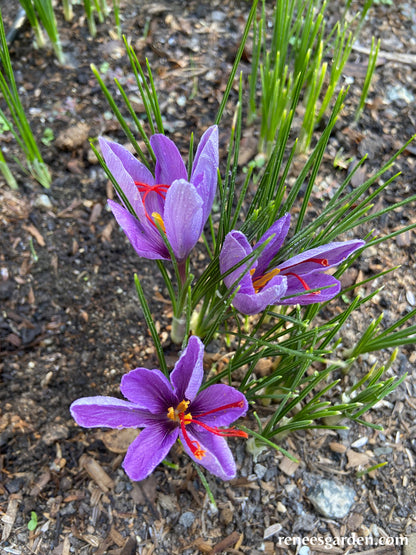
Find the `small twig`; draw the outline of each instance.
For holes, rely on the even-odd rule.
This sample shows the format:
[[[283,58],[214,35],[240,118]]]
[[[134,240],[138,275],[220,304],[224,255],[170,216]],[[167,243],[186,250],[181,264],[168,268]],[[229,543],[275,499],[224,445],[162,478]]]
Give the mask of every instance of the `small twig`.
[[[412,65],[416,65],[416,55],[396,52],[390,52],[379,50],[378,56],[379,60],[383,58],[388,61],[392,61]],[[362,46],[356,43],[352,47],[353,50],[366,55],[369,56],[372,48]]]

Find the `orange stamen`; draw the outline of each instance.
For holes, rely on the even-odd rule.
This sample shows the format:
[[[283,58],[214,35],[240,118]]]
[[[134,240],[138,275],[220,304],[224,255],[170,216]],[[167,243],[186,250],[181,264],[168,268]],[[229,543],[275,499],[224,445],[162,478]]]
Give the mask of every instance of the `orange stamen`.
[[[258,293],[272,278],[280,273],[280,269],[276,268],[267,272],[262,276],[261,276],[253,281],[253,285],[256,293]]]

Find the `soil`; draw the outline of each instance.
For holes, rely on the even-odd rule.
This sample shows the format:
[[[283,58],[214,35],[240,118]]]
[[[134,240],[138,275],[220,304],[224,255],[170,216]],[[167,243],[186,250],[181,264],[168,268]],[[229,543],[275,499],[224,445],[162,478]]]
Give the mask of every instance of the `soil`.
[[[279,538],[321,536],[374,538],[408,536],[410,545],[415,539],[416,374],[413,368],[416,357],[411,347],[403,348],[389,372],[396,375],[409,372],[402,385],[370,413],[369,420],[384,427],[384,433],[354,425],[347,431],[331,432],[319,430],[293,434],[281,443],[301,460],[295,466],[278,453],[265,451],[254,460],[242,442],[231,442],[238,466],[238,478],[226,484],[207,476],[219,510],[213,510],[194,468],[178,449],[169,458],[180,466],[178,472],[162,465],[143,483],[131,483],[120,466],[130,435],[79,428],[70,417],[68,405],[77,398],[90,395],[117,395],[121,375],[138,366],[156,368],[157,360],[135,293],[133,275],[137,272],[148,296],[170,366],[177,358],[177,348],[169,342],[170,307],[154,263],[138,258],[105,205],[113,194],[108,180],[92,154],[87,138],[104,135],[124,144],[126,140],[89,67],[92,62],[103,71],[106,84],[115,95],[115,77],[137,98],[134,79],[123,46],[115,33],[112,15],[98,27],[97,37],[90,38],[81,5],[75,5],[73,22],[65,22],[59,6],[56,11],[67,64],[60,66],[49,49],[34,50],[32,31],[25,25],[9,48],[20,94],[39,144],[49,127],[55,139],[41,149],[54,179],[50,191],[44,190],[12,162],[20,187],[15,193],[0,180],[1,251],[0,256],[0,338],[1,402],[0,425],[0,507],[3,528],[0,553],[94,554],[295,553],[295,547],[279,547]],[[122,30],[131,40],[141,61],[147,56],[153,69],[167,132],[186,154],[191,131],[198,139],[215,118],[249,10],[249,2],[207,0],[121,3]],[[351,86],[348,101],[332,135],[314,194],[313,207],[318,211],[357,160],[367,153],[368,159],[352,185],[357,186],[390,158],[415,131],[416,8],[410,3],[398,0],[392,6],[379,1],[373,7],[342,79]],[[414,232],[408,232],[369,252],[346,277],[349,285],[398,264],[400,268],[364,290],[384,286],[363,312],[352,318],[344,332],[343,342],[348,348],[374,317],[384,311],[386,325],[406,314],[415,304],[416,253]],[[355,489],[355,502],[345,519],[325,518],[316,511],[308,498],[309,488],[325,477]],[[378,210],[416,193],[415,178],[416,148],[410,145],[386,175],[402,172],[377,203]],[[376,75],[359,124],[352,123],[368,61],[361,47],[370,47],[372,34],[382,39]],[[392,233],[414,221],[414,207],[406,206],[377,221],[376,234]],[[402,553],[402,547],[384,546],[313,548],[308,552],[385,554]],[[225,170],[228,136],[237,94],[234,89],[220,128],[221,171]],[[252,128],[244,136],[242,157],[247,161],[256,154]],[[1,139],[8,159],[19,154],[10,134],[4,132]],[[17,12],[17,5],[1,5],[7,32]],[[384,461],[387,466],[358,478],[356,471]],[[378,359],[371,354],[354,371],[361,374]],[[250,47],[241,65],[245,74],[249,73]],[[37,528],[27,529],[33,511],[37,516]],[[334,156],[342,151],[342,164],[334,168]],[[416,553],[415,543],[403,553]],[[288,184],[296,176],[296,162]],[[135,100],[138,113],[144,108]]]

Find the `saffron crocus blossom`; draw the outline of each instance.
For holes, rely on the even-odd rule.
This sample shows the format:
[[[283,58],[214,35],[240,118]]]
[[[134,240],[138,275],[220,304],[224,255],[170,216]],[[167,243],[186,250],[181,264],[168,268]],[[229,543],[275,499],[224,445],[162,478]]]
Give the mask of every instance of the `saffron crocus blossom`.
[[[342,284],[334,277],[323,272],[328,269],[339,264],[355,251],[364,245],[364,241],[358,240],[330,243],[303,252],[269,270],[270,261],[276,256],[284,241],[290,227],[290,215],[286,214],[271,226],[258,242],[258,246],[269,240],[259,257],[254,263],[243,264],[223,279],[228,289],[237,283],[240,287],[233,300],[234,307],[244,314],[251,315],[261,312],[269,305],[283,305],[296,304],[305,305],[330,300],[339,293]],[[220,270],[223,275],[253,251],[245,235],[239,231],[233,230],[227,234],[220,256]],[[305,292],[317,289],[309,294]]]
[[[248,437],[245,432],[231,428],[224,428],[246,413],[248,404],[244,395],[231,386],[220,384],[212,385],[198,393],[203,377],[203,363],[204,345],[198,337],[192,336],[170,375],[170,382],[161,371],[138,368],[123,376],[120,388],[127,401],[111,397],[100,396],[81,398],[72,403],[70,408],[72,416],[79,425],[87,427],[134,428],[144,428],[130,446],[123,463],[124,470],[132,480],[139,481],[147,477],[167,455],[170,449],[179,437],[187,454],[196,462],[202,465],[213,474],[225,480],[233,478],[236,472],[235,462],[224,437],[229,436]]]
[[[170,259],[169,252],[160,234],[156,222],[165,233],[176,259],[180,262],[186,259],[198,240],[211,210],[217,185],[218,151],[218,126],[212,126],[203,134],[195,156],[189,181],[186,167],[178,149],[172,141],[162,134],[153,135],[149,140],[156,157],[155,176],[127,150],[119,144],[100,138],[99,142],[105,162],[122,190],[135,215],[131,214],[121,197],[121,204],[108,200],[109,205],[115,217],[139,256],[150,259]]]

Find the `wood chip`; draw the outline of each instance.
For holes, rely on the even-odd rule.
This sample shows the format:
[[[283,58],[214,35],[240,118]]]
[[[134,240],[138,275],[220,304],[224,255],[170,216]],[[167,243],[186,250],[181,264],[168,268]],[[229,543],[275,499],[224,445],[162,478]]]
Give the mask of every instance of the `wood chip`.
[[[18,506],[21,500],[20,496],[11,495],[9,499],[7,510],[5,515],[2,516],[1,520],[4,524],[2,535],[2,541],[7,540],[12,530],[17,514]]]
[[[210,555],[214,555],[218,553],[221,553],[229,548],[230,548],[236,544],[240,539],[240,534],[236,531],[232,532],[232,533],[217,544],[214,547],[210,552]]]
[[[33,224],[28,224],[30,225],[23,225],[22,227],[32,235],[40,246],[43,247],[45,246],[45,242],[42,235],[41,234]]]
[[[41,475],[38,480],[32,488],[29,495],[35,497],[39,495],[39,494],[47,484],[51,478],[51,474],[48,470],[41,474]]]
[[[280,470],[286,474],[287,476],[291,476],[295,473],[298,468],[300,463],[297,463],[293,461],[287,457],[283,457],[283,459],[279,462],[279,466]],[[292,453],[290,454],[293,454],[296,458],[296,455]]]
[[[106,493],[110,490],[114,488],[114,482],[111,477],[107,474],[97,461],[90,457],[84,454],[81,457],[79,462],[81,467],[85,469],[89,476],[91,477],[104,493]]]
[[[192,545],[192,546],[196,548],[202,553],[206,553],[208,554],[212,552],[212,545],[204,540],[203,538],[199,538],[194,541]]]
[[[378,57],[379,61],[383,58],[386,60],[405,64],[416,65],[416,55],[396,52],[390,52],[379,50]],[[352,48],[352,49],[356,51],[364,54],[369,55],[371,51],[371,48],[363,47],[355,43]]]
[[[363,453],[358,453],[354,451],[350,448],[346,453],[348,458],[348,462],[346,466],[347,469],[352,468],[354,468],[360,466],[365,466],[370,461],[370,457],[367,454]]]
[[[101,240],[104,242],[110,242],[112,232],[115,226],[115,220],[111,220],[105,227],[102,231],[101,234]]]
[[[393,546],[383,546],[368,550],[360,553],[362,554],[360,555],[393,555],[398,553],[396,549],[395,550]]]
[[[347,451],[347,447],[344,445],[337,442],[333,442],[329,443],[329,446],[332,451],[338,453],[344,453]]]

